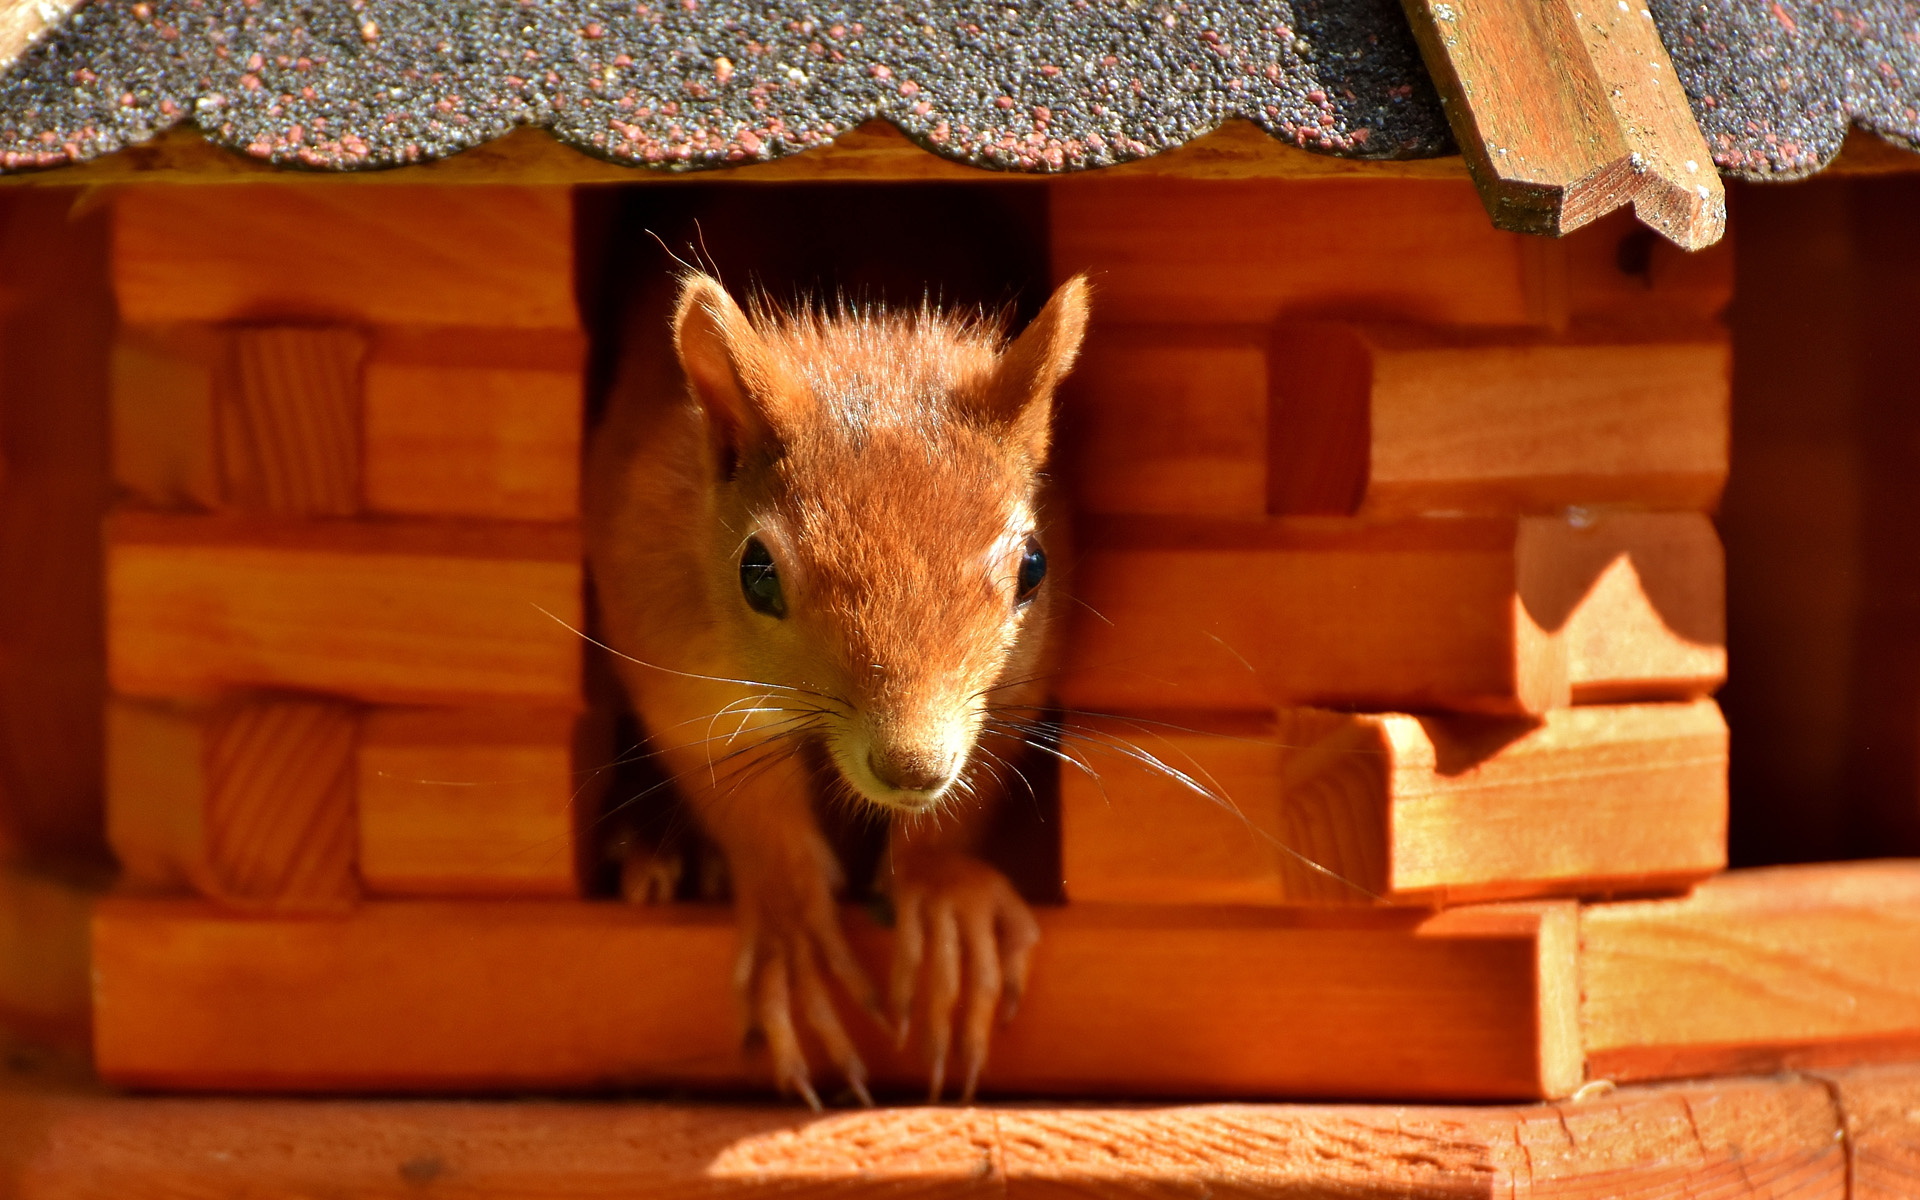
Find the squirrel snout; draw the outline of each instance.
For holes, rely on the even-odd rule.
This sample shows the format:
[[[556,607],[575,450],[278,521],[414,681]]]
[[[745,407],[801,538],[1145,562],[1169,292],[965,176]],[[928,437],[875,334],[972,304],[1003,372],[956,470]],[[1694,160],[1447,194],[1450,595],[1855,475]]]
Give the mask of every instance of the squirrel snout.
[[[876,744],[870,748],[867,757],[869,769],[882,784],[903,791],[930,793],[940,790],[950,783],[955,773],[956,759],[952,754],[919,747],[886,747]]]

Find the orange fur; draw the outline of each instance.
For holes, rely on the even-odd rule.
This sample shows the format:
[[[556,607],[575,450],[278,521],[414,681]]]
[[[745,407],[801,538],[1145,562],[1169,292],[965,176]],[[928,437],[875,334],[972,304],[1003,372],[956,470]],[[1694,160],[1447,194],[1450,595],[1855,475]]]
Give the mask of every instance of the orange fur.
[[[932,311],[743,312],[714,280],[695,274],[683,280],[669,346],[657,309],[635,328],[589,465],[588,536],[605,640],[622,656],[617,668],[657,753],[732,866],[743,930],[742,997],[762,1027],[786,1021],[787,996],[809,989],[803,960],[815,954],[858,993],[818,912],[837,874],[810,807],[824,781],[810,777],[800,745],[824,749],[842,791],[896,817],[891,860],[896,886],[921,863],[928,879],[959,878],[945,859],[964,853],[1001,788],[989,721],[995,706],[1029,710],[1043,699],[1047,630],[1059,604],[1059,579],[1049,578],[1026,605],[1016,604],[1016,579],[1027,538],[1052,535],[1042,477],[1054,389],[1076,355],[1087,315],[1084,280],[1066,283],[1022,335],[1006,346],[997,324]],[[772,552],[788,612],[782,620],[752,610],[741,595],[740,556],[752,537]],[[783,1082],[805,1091],[804,1069],[779,1028],[766,1028]],[[839,1061],[834,1036],[814,1019],[815,1031]]]

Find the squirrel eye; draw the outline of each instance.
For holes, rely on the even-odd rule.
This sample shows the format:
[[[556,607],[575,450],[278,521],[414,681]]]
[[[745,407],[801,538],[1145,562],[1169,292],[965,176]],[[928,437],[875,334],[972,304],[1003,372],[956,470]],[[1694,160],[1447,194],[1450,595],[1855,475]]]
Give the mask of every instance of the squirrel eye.
[[[1022,605],[1028,603],[1045,577],[1047,570],[1047,558],[1044,550],[1035,538],[1029,537],[1025,544],[1018,571],[1016,603]]]
[[[777,569],[770,552],[759,538],[749,538],[740,562],[740,577],[742,590],[748,604],[757,611],[775,618],[783,618],[786,614],[786,606]]]

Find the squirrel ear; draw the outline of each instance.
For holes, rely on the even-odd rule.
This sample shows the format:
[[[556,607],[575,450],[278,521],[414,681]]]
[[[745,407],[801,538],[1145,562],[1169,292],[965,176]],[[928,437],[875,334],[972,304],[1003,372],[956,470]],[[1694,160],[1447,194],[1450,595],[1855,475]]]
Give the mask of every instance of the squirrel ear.
[[[770,406],[780,398],[773,353],[746,315],[718,281],[697,271],[684,278],[674,320],[674,350],[692,389],[707,414],[719,450],[730,458],[751,442],[762,440],[775,433]]]
[[[1027,445],[1036,458],[1044,457],[1049,442],[1053,392],[1077,358],[1087,325],[1089,286],[1085,275],[1077,275],[1060,285],[1028,327],[1002,353],[983,396],[988,414],[1011,425],[1015,437]]]

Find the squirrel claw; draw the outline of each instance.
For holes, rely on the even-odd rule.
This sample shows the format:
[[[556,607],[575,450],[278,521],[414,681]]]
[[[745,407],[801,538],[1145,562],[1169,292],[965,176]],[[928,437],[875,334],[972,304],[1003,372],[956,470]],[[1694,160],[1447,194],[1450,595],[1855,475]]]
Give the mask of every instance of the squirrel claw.
[[[957,1032],[963,1081],[960,1101],[971,1104],[986,1063],[993,1024],[1011,1018],[1023,993],[1039,928],[1030,911],[1003,876],[982,862],[960,855],[923,856],[900,863],[894,882],[895,948],[890,992],[902,1046],[906,1040],[916,987],[924,970],[927,1044],[930,1072],[929,1103],[938,1103],[946,1081],[947,1063]],[[962,995],[963,973],[968,987]]]

